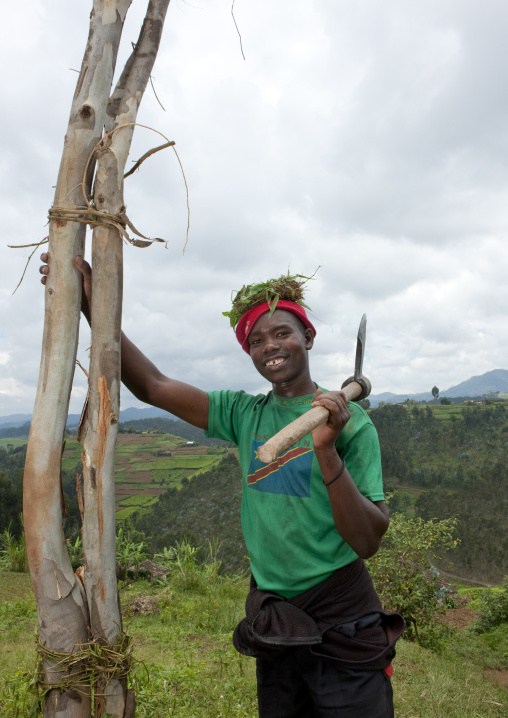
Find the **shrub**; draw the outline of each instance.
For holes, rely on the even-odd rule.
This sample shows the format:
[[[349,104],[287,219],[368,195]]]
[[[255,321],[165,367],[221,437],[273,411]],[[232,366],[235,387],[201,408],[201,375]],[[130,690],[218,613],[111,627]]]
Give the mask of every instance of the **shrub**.
[[[122,528],[119,527],[116,538],[116,561],[117,577],[121,580],[126,581],[130,578],[135,580],[138,574],[139,566],[147,557],[147,553],[145,549],[145,543],[137,541],[136,538],[140,535],[139,532],[133,532],[137,536],[133,536],[130,532],[126,534]]]
[[[485,633],[499,626],[504,623],[508,623],[508,577],[506,577],[500,589],[483,589],[478,597],[477,602],[479,617],[471,626],[474,631],[478,633]]]
[[[406,622],[406,638],[421,640],[420,629],[430,628],[440,614],[444,614],[446,607],[452,604],[449,589],[443,585],[438,572],[433,563],[441,559],[443,554],[456,546],[458,542],[452,536],[457,523],[455,519],[424,521],[420,518],[408,518],[401,514],[394,514],[391,518],[389,527],[378,553],[368,561],[368,566],[377,590],[386,609],[396,611],[402,614]]]
[[[69,538],[66,542],[66,544],[71,564],[74,571],[83,564],[83,549],[81,537],[78,535],[73,543]]]
[[[164,580],[169,579],[182,590],[200,589],[207,590],[210,586],[221,582],[225,577],[220,574],[221,563],[217,556],[219,547],[217,542],[209,542],[207,554],[203,561],[199,559],[200,549],[190,544],[188,540],[181,540],[175,547],[164,548],[163,553],[155,554],[154,560],[167,567],[171,570]]]

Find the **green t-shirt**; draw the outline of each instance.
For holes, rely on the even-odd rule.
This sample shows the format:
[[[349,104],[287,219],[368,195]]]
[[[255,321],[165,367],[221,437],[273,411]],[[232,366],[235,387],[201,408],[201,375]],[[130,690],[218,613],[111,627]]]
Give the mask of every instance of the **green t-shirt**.
[[[243,481],[241,520],[254,578],[261,590],[273,591],[287,598],[292,598],[324,580],[336,570],[354,561],[358,556],[336,531],[326,487],[322,484],[322,475],[313,450],[311,433],[270,464],[264,464],[257,457],[257,449],[281,429],[310,408],[314,394],[295,398],[281,398],[270,392],[266,395],[249,395],[244,392],[220,391],[209,393],[209,423],[207,435],[230,441],[238,445]],[[351,418],[339,436],[336,446],[360,492],[373,502],[383,500],[380,452],[377,432],[366,412],[356,404],[349,403]]]

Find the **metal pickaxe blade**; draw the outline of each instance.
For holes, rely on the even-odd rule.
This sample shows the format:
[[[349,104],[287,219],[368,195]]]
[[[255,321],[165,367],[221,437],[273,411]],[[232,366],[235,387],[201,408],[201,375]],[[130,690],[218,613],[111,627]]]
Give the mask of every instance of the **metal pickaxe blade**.
[[[366,330],[367,318],[365,313],[361,320],[358,332],[356,349],[356,353],[354,375],[350,377],[343,383],[341,388],[344,389],[349,386],[348,401],[355,399],[359,401],[367,397],[371,391],[371,386],[370,382],[362,373],[363,360],[365,348],[366,336]],[[354,382],[360,388],[351,386]]]
[[[320,406],[311,409],[279,432],[258,449],[258,457],[264,463],[269,463],[275,460],[280,454],[288,449],[318,426],[327,421],[330,412],[325,408]],[[361,320],[357,339],[354,375],[348,378],[342,385],[342,389],[347,401],[360,400],[368,396],[371,390],[371,383],[362,373],[362,367],[365,348],[367,319],[365,313]]]

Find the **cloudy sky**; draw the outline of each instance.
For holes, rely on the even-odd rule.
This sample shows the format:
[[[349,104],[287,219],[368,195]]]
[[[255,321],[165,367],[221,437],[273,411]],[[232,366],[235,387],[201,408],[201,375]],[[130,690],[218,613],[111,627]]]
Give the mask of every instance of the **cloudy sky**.
[[[165,111],[148,88],[137,119],[175,140],[189,185],[191,216],[189,244],[183,256],[187,216],[185,187],[173,152],[159,153],[125,184],[129,218],[147,235],[168,238],[168,248],[158,244],[146,250],[125,247],[124,330],[165,373],[207,389],[266,390],[220,312],[229,309],[231,290],[287,271],[309,274],[321,266],[306,295],[319,333],[311,356],[313,379],[333,389],[352,373],[356,332],[362,313],[368,314],[366,373],[371,379],[374,393],[427,391],[436,384],[443,389],[491,369],[508,368],[508,247],[508,43],[508,4],[502,0],[250,0],[235,0],[234,13],[242,38],[245,61],[231,13],[231,0],[171,0],[160,53],[153,73],[155,88]],[[91,0],[29,0],[4,7],[0,47],[3,76],[1,174],[0,415],[32,412],[37,383],[45,301],[34,256],[21,288],[12,296],[30,249],[7,249],[7,245],[37,242],[47,234],[46,215],[51,204],[72,97],[88,31]],[[138,34],[145,3],[134,0],[124,31],[120,68]],[[132,159],[159,143],[153,134],[137,128]],[[78,369],[70,410],[79,412],[86,387]],[[78,358],[86,364],[89,334],[83,321]],[[140,404],[125,391],[122,408]]]

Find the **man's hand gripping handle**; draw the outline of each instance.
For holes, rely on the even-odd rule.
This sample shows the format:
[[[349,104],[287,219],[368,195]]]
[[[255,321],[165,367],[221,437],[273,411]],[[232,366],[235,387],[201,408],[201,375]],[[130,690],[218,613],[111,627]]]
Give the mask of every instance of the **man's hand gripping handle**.
[[[258,449],[258,457],[264,463],[269,463],[275,460],[280,454],[288,449],[321,424],[325,423],[329,416],[329,412],[324,406],[318,406],[311,409],[283,429]],[[369,395],[371,390],[370,381],[362,375],[363,358],[365,349],[367,317],[363,315],[359,327],[357,339],[354,375],[346,380],[341,387],[347,402],[356,399],[361,400]]]
[[[328,409],[319,406],[311,409],[303,415],[288,425],[274,436],[258,449],[258,457],[264,463],[269,463],[273,461],[284,452],[321,424],[327,422],[329,415]],[[343,386],[343,393],[348,401],[367,396],[370,391],[370,382],[365,377],[361,377],[361,384],[352,377]]]

